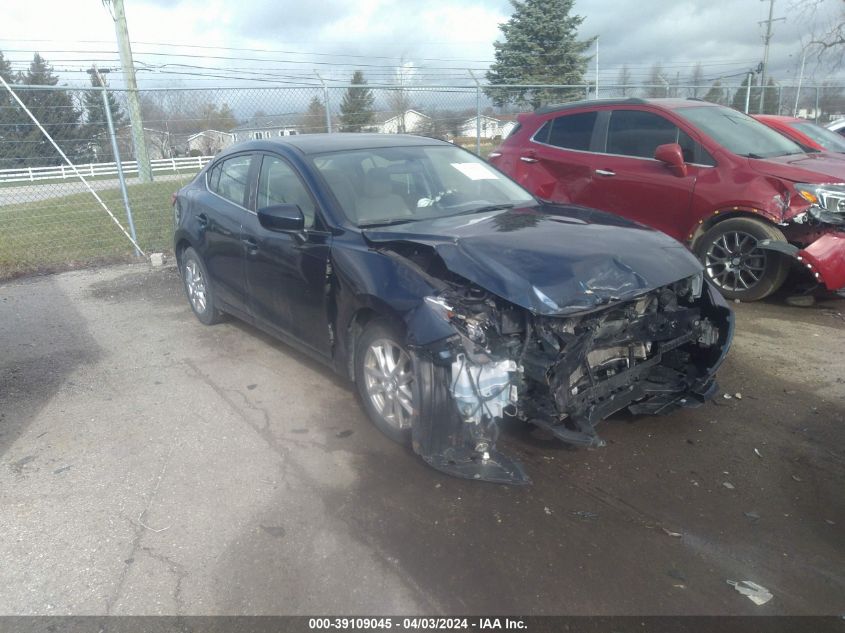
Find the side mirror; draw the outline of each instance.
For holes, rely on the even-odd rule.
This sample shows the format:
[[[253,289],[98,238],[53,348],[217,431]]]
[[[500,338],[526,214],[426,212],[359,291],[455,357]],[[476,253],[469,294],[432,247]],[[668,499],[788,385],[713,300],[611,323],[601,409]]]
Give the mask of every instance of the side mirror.
[[[676,176],[683,177],[687,175],[687,166],[683,156],[682,148],[676,143],[671,143],[658,146],[655,151],[654,158],[668,165]]]
[[[298,232],[303,230],[305,222],[303,213],[298,205],[294,204],[280,204],[259,209],[257,213],[260,225],[267,230],[279,232]]]

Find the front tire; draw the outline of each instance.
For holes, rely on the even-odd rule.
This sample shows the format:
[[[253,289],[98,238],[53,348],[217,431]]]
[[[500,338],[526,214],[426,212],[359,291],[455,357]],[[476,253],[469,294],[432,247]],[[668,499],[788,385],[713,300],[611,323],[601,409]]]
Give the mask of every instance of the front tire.
[[[377,428],[389,438],[408,447],[411,443],[412,421],[416,410],[414,400],[414,369],[410,353],[406,350],[396,329],[383,320],[376,320],[369,323],[357,340],[355,355],[355,381],[362,401],[368,415]]]
[[[775,227],[753,218],[731,218],[718,223],[707,231],[696,243],[694,251],[705,267],[705,273],[726,298],[744,301],[755,301],[765,298],[774,292],[783,284],[789,269],[788,261],[779,253],[758,247],[759,242],[766,240],[786,242],[785,235]]]
[[[189,302],[194,313],[201,322],[206,325],[212,325],[222,320],[222,314],[216,307],[214,294],[210,282],[210,278],[203,261],[192,247],[188,247],[182,254],[181,261],[181,270],[183,282]]]

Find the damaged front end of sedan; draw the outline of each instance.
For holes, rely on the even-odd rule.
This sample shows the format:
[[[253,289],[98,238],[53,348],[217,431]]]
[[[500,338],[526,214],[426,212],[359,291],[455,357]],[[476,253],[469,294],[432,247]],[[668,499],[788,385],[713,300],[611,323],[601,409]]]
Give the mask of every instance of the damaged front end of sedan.
[[[632,414],[664,414],[681,407],[697,407],[713,395],[717,388],[713,375],[727,350],[732,332],[732,315],[720,295],[696,275],[612,306],[578,315],[557,317],[537,315],[508,303],[471,283],[425,299],[430,309],[453,325],[457,335],[435,346],[416,350],[430,376],[422,391],[441,390],[438,416],[423,416],[433,423],[414,428],[414,449],[433,467],[456,476],[516,484],[528,480],[518,463],[495,450],[501,419],[511,416],[542,427],[564,442],[596,448],[605,445],[595,429],[600,421],[626,407]],[[434,379],[446,383],[446,387],[430,384]]]
[[[605,445],[596,430],[599,422],[623,408],[634,414],[664,414],[679,408],[699,406],[717,391],[714,374],[728,350],[733,330],[733,315],[720,295],[698,274],[597,309],[572,314],[542,315],[513,304],[468,281],[451,279],[439,294],[426,297],[422,309],[432,318],[444,320],[454,328],[454,335],[429,346],[415,347],[417,416],[413,431],[413,448],[432,467],[455,476],[501,483],[526,483],[530,481],[519,463],[496,449],[500,426],[504,418],[515,418],[542,427],[566,443],[590,447]]]
[[[413,448],[430,466],[455,476],[504,483],[525,483],[529,480],[519,463],[496,449],[502,420],[513,418],[542,427],[566,443],[590,447],[605,445],[597,431],[599,422],[623,408],[634,414],[661,414],[702,404],[717,391],[714,374],[725,357],[733,335],[733,314],[718,291],[704,279],[700,264],[678,243],[648,228],[615,226],[622,221],[591,210],[555,207],[542,214],[531,211],[513,211],[496,217],[446,220],[408,230],[392,228],[366,234],[374,249],[395,263],[401,279],[422,278],[431,291],[405,313],[409,349],[415,366]]]

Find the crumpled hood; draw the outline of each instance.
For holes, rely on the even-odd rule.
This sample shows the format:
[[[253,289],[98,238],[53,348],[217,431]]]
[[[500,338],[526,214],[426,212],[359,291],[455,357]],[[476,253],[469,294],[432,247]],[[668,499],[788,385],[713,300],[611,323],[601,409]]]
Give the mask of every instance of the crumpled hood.
[[[821,183],[845,182],[845,160],[839,155],[821,152],[817,153],[798,154],[764,159],[748,159],[750,166],[757,171],[761,173],[794,182]]]
[[[452,272],[511,302],[538,314],[559,315],[585,311],[614,302],[630,298],[700,272],[702,266],[683,245],[662,233],[619,217],[582,207],[547,205],[537,208],[525,208],[418,221],[402,225],[364,230],[364,236],[376,247],[402,242],[432,247]]]

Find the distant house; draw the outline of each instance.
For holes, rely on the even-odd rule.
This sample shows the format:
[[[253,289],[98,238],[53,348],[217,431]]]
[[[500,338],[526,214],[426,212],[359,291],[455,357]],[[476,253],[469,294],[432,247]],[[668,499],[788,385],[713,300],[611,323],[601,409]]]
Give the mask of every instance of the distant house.
[[[187,155],[196,154],[206,156],[213,155],[230,146],[235,142],[235,134],[228,132],[208,129],[189,136],[185,140],[185,152]]]
[[[495,117],[487,115],[481,115],[478,119],[474,116],[462,122],[459,129],[459,136],[468,137],[475,137],[478,129],[481,138],[489,139],[504,138],[513,130],[517,123],[516,119],[517,115],[499,115]]]
[[[403,133],[412,134],[422,132],[431,121],[430,117],[413,109],[409,109],[401,113],[397,114],[389,112],[376,113],[374,123],[367,127],[366,131],[390,134]]]
[[[303,120],[306,115],[302,113],[288,113],[277,115],[264,115],[256,117],[232,129],[233,142],[297,135],[303,133]]]

